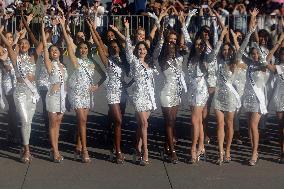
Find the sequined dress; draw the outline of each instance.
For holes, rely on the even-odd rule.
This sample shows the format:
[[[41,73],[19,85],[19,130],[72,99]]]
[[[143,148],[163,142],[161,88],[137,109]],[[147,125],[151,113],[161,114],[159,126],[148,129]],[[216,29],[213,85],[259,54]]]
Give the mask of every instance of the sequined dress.
[[[93,84],[94,71],[95,67],[94,63],[89,59],[79,59],[78,57],[78,63],[79,65],[75,69],[70,76],[68,80],[68,98],[70,102],[72,109],[85,108],[89,108],[87,109],[93,108],[93,94],[90,90],[90,88]]]
[[[134,83],[133,94],[132,98],[134,106],[136,112],[142,112],[154,110],[157,108],[156,105],[154,86],[154,75],[158,71],[153,68],[148,67],[147,69],[140,61],[140,60],[133,55],[133,51],[131,47],[131,42],[129,38],[126,41],[126,58],[130,65],[130,70],[131,74],[135,81]]]
[[[49,76],[49,80],[50,84],[48,92],[46,98],[46,108],[48,112],[50,112],[54,113],[59,112],[64,113],[66,110],[65,104],[66,92],[65,87],[68,75],[67,74],[66,68],[60,63],[56,61],[52,61],[52,68],[51,72]],[[59,68],[62,67],[63,69]]]
[[[264,72],[260,70],[259,71],[259,66],[251,64],[250,64],[247,71],[247,76],[244,93],[243,96],[243,102],[242,104],[245,112],[259,112],[263,114],[267,114],[267,99],[266,95],[265,86],[267,82],[269,76],[269,72]],[[255,92],[258,91],[257,93],[259,94],[258,96]]]
[[[284,110],[284,65],[283,63],[279,65],[276,65],[277,74],[275,74],[276,79],[272,95],[271,99],[269,103],[269,110],[270,110],[278,112],[283,112]]]
[[[121,67],[123,63],[121,61],[119,57],[110,57],[109,60],[109,64],[107,70],[107,77],[106,92],[107,103],[110,104],[125,103],[126,101],[126,89],[124,89],[122,84],[125,75],[125,71]]]
[[[43,55],[39,56],[38,64],[37,65],[36,74],[37,86],[38,90],[42,91],[43,90],[48,90],[50,84],[49,79],[49,75],[48,73],[45,65],[43,56],[41,56]]]
[[[162,71],[165,79],[164,84],[162,88],[160,98],[162,107],[171,107],[179,105],[181,102],[181,97],[182,91],[183,89],[187,90],[184,78],[184,74],[182,70],[183,56],[182,58],[181,56],[174,59],[168,60],[167,63],[169,66],[166,70]]]
[[[17,58],[17,67],[16,74],[17,78],[21,78],[20,75],[23,75],[23,77],[28,77],[26,76],[31,75],[35,76],[36,65],[35,64],[31,62],[31,57],[27,54],[20,54]],[[15,98],[17,99],[21,98],[22,95],[27,95],[28,98],[33,98],[38,97],[38,94],[36,89],[36,83],[35,81],[31,81],[32,87],[34,87],[35,88],[35,92],[32,92],[25,82],[18,82],[16,83],[16,87],[14,93],[14,100]],[[36,103],[35,99],[34,101],[34,105]]]
[[[218,60],[219,66],[218,64],[217,79],[217,83],[213,100],[213,107],[218,110],[222,111],[231,112],[235,112],[241,105],[241,103],[239,95],[236,90],[233,86],[232,84],[233,80],[233,74],[230,70],[228,64],[228,62],[221,59],[222,60]]]

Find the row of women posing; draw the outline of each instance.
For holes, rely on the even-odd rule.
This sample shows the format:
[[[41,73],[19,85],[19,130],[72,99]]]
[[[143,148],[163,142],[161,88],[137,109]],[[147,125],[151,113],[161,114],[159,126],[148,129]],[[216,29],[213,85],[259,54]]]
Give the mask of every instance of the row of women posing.
[[[138,38],[134,45],[130,40],[129,33],[129,24],[125,20],[126,34],[126,58],[130,66],[130,72],[133,79],[128,85],[122,80],[129,71],[125,63],[123,52],[119,42],[114,39],[110,40],[106,48],[97,32],[94,23],[88,21],[93,39],[97,46],[100,57],[107,69],[108,74],[107,91],[107,99],[109,106],[109,116],[114,126],[114,144],[112,148],[116,155],[116,163],[123,163],[124,159],[120,146],[122,117],[125,106],[126,88],[134,82],[133,99],[138,124],[134,158],[142,165],[149,164],[148,158],[147,135],[148,119],[151,111],[156,109],[154,86],[154,75],[157,71],[154,65],[154,60],[158,60],[165,79],[162,91],[160,96],[163,114],[165,119],[166,139],[165,149],[173,163],[177,163],[178,159],[175,149],[174,127],[182,90],[187,91],[182,68],[182,63],[187,61],[190,80],[189,99],[192,112],[192,134],[191,163],[196,163],[201,156],[206,156],[204,144],[203,119],[202,115],[206,110],[210,90],[216,86],[213,104],[216,112],[218,127],[219,157],[217,163],[230,162],[230,147],[233,135],[233,121],[234,115],[241,105],[241,96],[243,96],[243,106],[249,117],[249,128],[252,144],[252,155],[249,165],[256,165],[258,158],[258,131],[257,126],[261,114],[267,113],[263,88],[265,81],[261,75],[267,75],[266,67],[277,74],[278,89],[271,103],[276,102],[282,90],[281,65],[259,64],[266,61],[262,61],[258,47],[251,48],[250,57],[243,56],[245,48],[254,29],[257,10],[253,10],[250,29],[240,48],[234,34],[234,41],[237,52],[233,53],[233,48],[227,43],[222,44],[225,36],[229,32],[225,26],[213,51],[207,40],[198,37],[192,44],[187,29],[190,19],[197,11],[190,11],[186,22],[183,15],[180,15],[184,43],[187,47],[190,58],[186,61],[179,51],[177,43],[178,35],[172,31],[164,32],[164,28],[160,28],[159,41],[155,48],[154,53],[150,57],[149,44],[143,37]],[[42,41],[37,46],[35,53],[31,57],[28,53],[30,47],[27,39],[20,39],[18,47],[20,51],[16,51],[2,33],[2,27],[0,35],[10,56],[4,61],[9,69],[15,69],[17,83],[14,92],[14,100],[21,119],[22,126],[21,130],[23,141],[23,148],[20,159],[25,163],[31,160],[29,145],[29,140],[31,128],[31,123],[37,101],[39,96],[35,87],[35,63],[43,49],[45,66],[49,75],[50,84],[46,100],[46,107],[49,117],[49,129],[51,145],[50,157],[55,162],[61,162],[64,158],[59,154],[58,146],[59,128],[65,108],[65,103],[67,76],[67,71],[61,60],[59,48],[45,41],[51,37],[42,25]],[[60,23],[72,65],[67,66],[69,75],[68,86],[68,93],[72,108],[75,109],[78,121],[78,132],[75,156],[81,158],[83,162],[90,162],[86,141],[86,123],[88,112],[93,104],[93,93],[104,80],[104,75],[99,66],[94,64],[90,57],[88,42],[82,42],[75,46],[65,27],[65,20],[61,18]],[[233,86],[232,81],[239,72],[248,72],[239,85]],[[98,84],[94,84],[93,80],[94,68],[98,70],[102,77]],[[282,127],[281,133],[283,137],[283,110],[277,105],[278,116]],[[267,57],[267,62],[274,53],[283,39],[283,34],[278,43]],[[224,153],[224,121],[227,125],[226,136],[226,153]],[[217,56],[219,50],[222,45],[221,55]],[[281,152],[283,160],[283,139]],[[157,23],[155,28],[159,28],[161,24]],[[161,14],[158,23],[165,14]],[[245,94],[241,94],[245,87]],[[283,61],[280,55],[279,62]]]

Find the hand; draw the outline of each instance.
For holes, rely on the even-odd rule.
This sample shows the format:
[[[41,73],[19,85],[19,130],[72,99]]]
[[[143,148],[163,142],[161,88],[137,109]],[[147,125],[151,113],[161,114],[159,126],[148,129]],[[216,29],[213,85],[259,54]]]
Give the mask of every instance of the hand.
[[[34,17],[34,16],[31,12],[31,14],[27,16],[27,21],[28,25],[29,25],[31,21]]]
[[[129,23],[127,19],[125,17],[124,22],[124,24],[127,29],[129,29]]]
[[[109,25],[109,26],[113,31],[118,32],[119,31],[117,27],[113,25]]]
[[[155,13],[152,13],[148,12],[148,16],[156,20],[158,20],[158,18]]]
[[[58,19],[60,24],[61,24],[62,27],[66,26],[65,25],[65,17],[63,16],[64,17],[59,17],[59,19]]]
[[[184,12],[182,11],[179,12],[179,17],[178,17],[181,24],[184,25],[185,21]]]
[[[198,12],[198,10],[196,9],[192,9],[194,10],[189,10],[188,15],[189,16],[191,17],[196,15]]]
[[[257,16],[259,12],[260,11],[256,8],[254,8],[251,12],[250,10],[250,15],[255,18]]]
[[[228,26],[225,26],[223,30],[222,29],[221,37],[223,37],[224,39],[224,37],[228,32]]]
[[[23,29],[18,32],[16,32],[16,36],[19,37],[20,37],[26,32],[25,28]]]

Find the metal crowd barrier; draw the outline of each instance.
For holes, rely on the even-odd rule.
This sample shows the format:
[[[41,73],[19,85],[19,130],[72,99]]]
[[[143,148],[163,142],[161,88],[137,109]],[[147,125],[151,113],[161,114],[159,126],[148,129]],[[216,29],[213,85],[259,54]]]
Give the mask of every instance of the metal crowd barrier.
[[[137,15],[103,15],[98,19],[97,28],[101,35],[103,35],[110,25],[114,25],[122,31],[124,30],[123,23],[124,18],[128,19],[130,24],[130,33],[133,34],[137,28],[141,27],[145,29],[147,35],[149,34],[154,24],[154,20],[147,16]],[[258,17],[258,21],[259,29],[270,29],[269,23],[271,27],[275,27],[273,31],[277,30],[276,33],[280,33],[284,31],[283,30],[281,19],[283,18],[269,15],[263,15]],[[229,25],[229,28],[241,30],[244,33],[246,33],[248,28],[249,16],[237,16],[231,15],[222,18],[225,25]],[[78,31],[82,31],[89,35],[88,28],[86,26],[85,17],[82,15],[70,17],[69,22],[72,34],[75,35]],[[202,26],[202,24],[206,24],[210,25],[212,18],[215,19],[214,17],[205,17],[195,16],[192,20],[189,29],[196,33]],[[21,17],[15,16],[10,18],[5,26],[6,30],[10,31],[15,33],[20,25]],[[35,34],[39,35],[39,26],[34,19],[30,25]],[[264,22],[269,18],[276,26],[272,26],[270,21]],[[179,29],[180,26],[177,24],[174,29]],[[177,17],[175,17],[176,23],[178,23]],[[1,19],[4,19],[0,18],[1,23],[3,23]]]

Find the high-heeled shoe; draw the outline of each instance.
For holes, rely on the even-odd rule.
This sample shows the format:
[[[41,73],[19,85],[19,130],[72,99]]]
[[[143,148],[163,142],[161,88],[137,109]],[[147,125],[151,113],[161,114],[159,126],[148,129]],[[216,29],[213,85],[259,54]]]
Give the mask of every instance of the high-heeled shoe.
[[[210,140],[211,141],[209,137],[207,136],[205,136],[204,143],[206,144],[210,144]]]
[[[136,163],[141,161],[142,157],[141,154],[142,153],[137,150],[134,150],[133,152],[132,159],[132,163],[136,164]]]
[[[50,160],[55,163],[61,163],[64,159],[64,157],[59,154],[59,155],[55,157],[54,151],[52,150],[51,149],[49,156],[50,154]]]
[[[198,158],[197,153],[196,151],[192,151],[191,154],[191,159],[189,161],[190,164],[196,164],[198,162]]]
[[[120,151],[116,153],[116,163],[119,164],[123,164],[124,162],[124,157]]]
[[[171,153],[170,159],[171,163],[176,164],[178,163],[178,158],[175,150],[174,149]]]
[[[257,153],[257,158],[255,159],[251,159],[249,160],[249,164],[250,166],[254,166],[257,165],[259,158],[258,154]]]
[[[220,152],[219,157],[216,163],[216,164],[220,166],[223,165],[224,161],[224,155],[225,153],[224,152]]]
[[[32,161],[32,157],[30,153],[30,151],[26,151],[23,149],[21,149],[20,152],[20,160],[21,162],[26,164],[31,162]]]
[[[145,159],[141,158],[139,164],[142,166],[146,166],[150,164],[148,159],[144,160]]]
[[[202,149],[197,152],[197,157],[198,161],[203,160],[206,162],[207,161],[207,157],[205,148]]]
[[[84,163],[91,163],[91,158],[89,157],[88,150],[87,149],[83,149],[81,157],[81,161]]]

